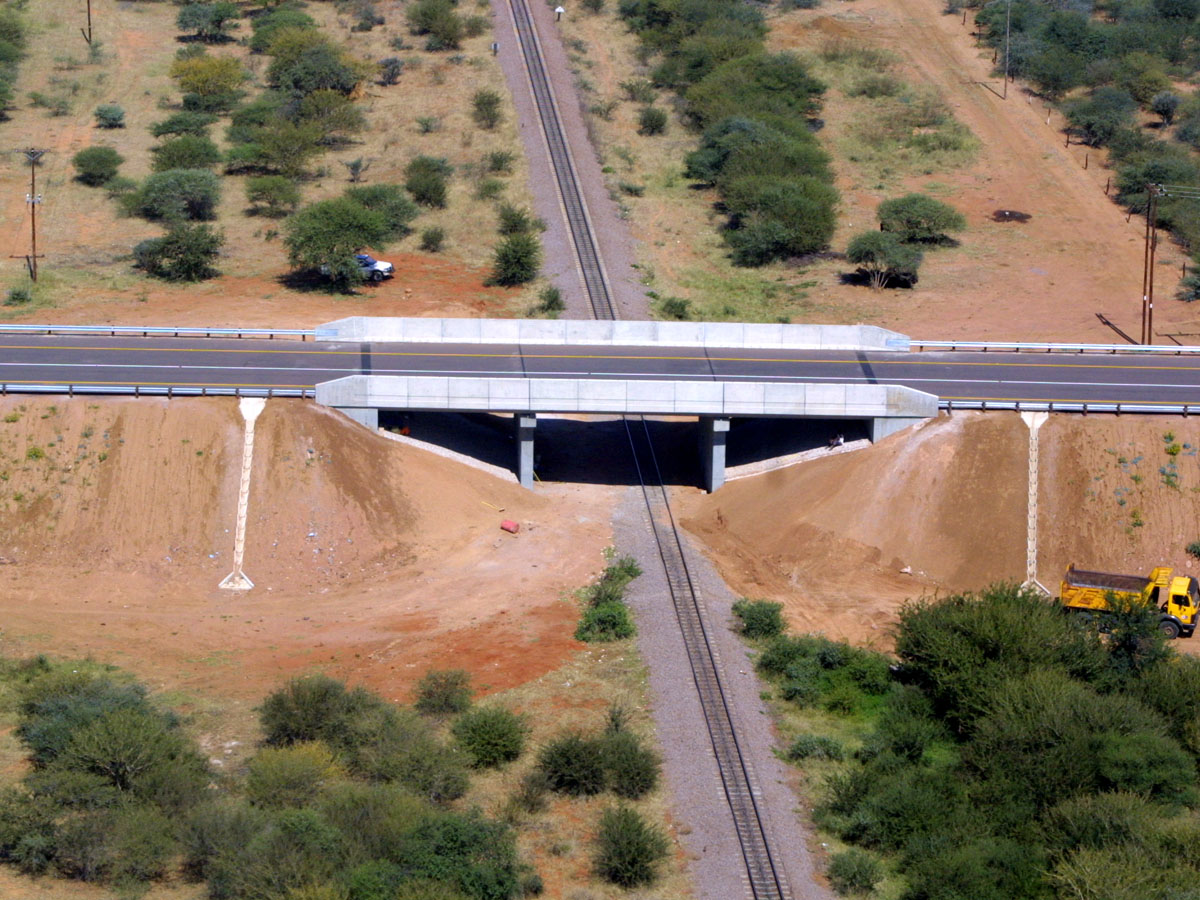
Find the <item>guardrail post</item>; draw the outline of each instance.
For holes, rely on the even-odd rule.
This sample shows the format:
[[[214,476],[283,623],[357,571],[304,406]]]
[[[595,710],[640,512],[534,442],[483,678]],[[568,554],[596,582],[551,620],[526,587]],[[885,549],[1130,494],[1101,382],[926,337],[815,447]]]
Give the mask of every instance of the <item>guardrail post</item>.
[[[74,385],[70,384],[66,387],[68,387],[68,397],[73,397],[73,386]]]
[[[139,398],[140,394],[140,388],[139,386],[135,384],[134,387],[134,396]]]

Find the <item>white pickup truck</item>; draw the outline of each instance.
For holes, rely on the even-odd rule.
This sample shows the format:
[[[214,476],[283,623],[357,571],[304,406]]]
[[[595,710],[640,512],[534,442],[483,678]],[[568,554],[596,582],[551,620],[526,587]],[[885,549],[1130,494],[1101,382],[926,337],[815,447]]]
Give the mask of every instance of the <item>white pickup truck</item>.
[[[394,265],[389,262],[378,260],[367,254],[355,254],[355,258],[365,279],[374,282],[379,282],[394,275]],[[330,271],[328,266],[320,266],[321,274],[329,275]]]

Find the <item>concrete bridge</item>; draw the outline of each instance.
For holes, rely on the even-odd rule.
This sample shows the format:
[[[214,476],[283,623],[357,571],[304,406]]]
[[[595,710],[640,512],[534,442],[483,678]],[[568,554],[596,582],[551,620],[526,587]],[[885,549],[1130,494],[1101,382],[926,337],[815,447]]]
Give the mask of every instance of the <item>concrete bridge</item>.
[[[713,369],[712,361],[748,363],[754,373],[771,363],[759,353],[801,350],[906,351],[907,337],[870,326],[753,325],[713,323],[391,319],[351,318],[318,329],[318,338],[340,343],[449,345],[456,350],[438,354],[438,359],[523,356],[533,347],[551,351],[534,353],[538,360],[558,360],[561,364],[553,374],[529,372],[527,367],[502,373],[414,375],[356,374],[316,384],[317,400],[372,428],[378,428],[380,410],[511,414],[517,447],[515,467],[521,484],[531,488],[534,478],[534,443],[538,413],[698,417],[704,487],[711,492],[724,483],[726,439],[732,417],[820,418],[865,421],[873,441],[937,414],[938,397],[909,387],[875,383],[803,382],[776,375],[770,380],[735,372],[724,375]],[[670,366],[652,377],[627,377],[631,366],[642,369],[648,361],[708,362],[707,372],[673,378]]]

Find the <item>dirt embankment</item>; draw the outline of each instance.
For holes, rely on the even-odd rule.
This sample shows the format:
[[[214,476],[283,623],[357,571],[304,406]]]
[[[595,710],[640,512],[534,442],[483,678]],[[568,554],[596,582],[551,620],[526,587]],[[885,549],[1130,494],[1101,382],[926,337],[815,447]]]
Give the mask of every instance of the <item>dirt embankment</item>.
[[[597,488],[548,486],[534,493],[427,453],[373,436],[329,410],[297,402],[272,401],[258,420],[245,567],[257,586],[249,595],[220,591],[216,584],[230,571],[242,440],[241,418],[233,401],[4,400],[0,405],[0,553],[10,564],[0,566],[0,651],[90,655],[127,666],[142,677],[217,695],[256,699],[282,678],[315,666],[402,699],[413,682],[429,666],[467,667],[484,690],[507,688],[555,668],[576,645],[569,637],[576,609],[559,598],[599,569],[609,534],[607,502]],[[522,523],[520,536],[505,536],[497,527],[506,516]]]
[[[910,597],[976,589],[998,580],[1024,580],[1027,512],[1028,430],[1013,414],[955,414],[894,437],[861,452],[835,456],[728,485],[715,495],[683,498],[683,524],[699,538],[735,592],[782,601],[793,627],[885,647],[897,610]],[[1176,418],[1054,416],[1040,431],[1039,579],[1053,591],[1067,565],[1141,573],[1160,563],[1193,570],[1184,547],[1200,537],[1200,424]]]

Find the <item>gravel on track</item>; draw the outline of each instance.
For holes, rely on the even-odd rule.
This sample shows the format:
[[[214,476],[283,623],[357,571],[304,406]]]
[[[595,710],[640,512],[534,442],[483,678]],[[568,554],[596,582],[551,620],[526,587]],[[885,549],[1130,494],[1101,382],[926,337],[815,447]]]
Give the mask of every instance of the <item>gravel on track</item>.
[[[648,665],[652,710],[663,755],[664,775],[690,870],[695,896],[701,900],[729,900],[751,896],[748,879],[684,645],[640,488],[630,487],[618,506],[613,519],[614,540],[618,553],[635,556],[645,573],[631,584],[628,600],[637,621],[639,650]],[[693,578],[742,751],[757,787],[760,811],[776,865],[782,869],[795,900],[833,900],[834,894],[816,878],[814,860],[807,847],[812,833],[800,818],[786,765],[771,753],[777,738],[760,693],[764,687],[754,673],[747,649],[729,626],[730,606],[735,598],[706,559],[689,544],[686,534],[680,534],[685,556]]]
[[[539,39],[547,74],[556,97],[559,116],[587,208],[599,257],[603,260],[618,318],[636,320],[648,318],[649,302],[634,263],[634,239],[609,194],[595,148],[589,136],[580,99],[554,17],[553,7],[537,0],[531,0],[529,8]],[[543,272],[561,292],[566,305],[565,318],[592,319],[592,310],[585,291],[530,86],[508,0],[491,0],[500,65],[515,103],[522,141],[528,158],[535,213],[548,224],[541,237],[544,250]]]

